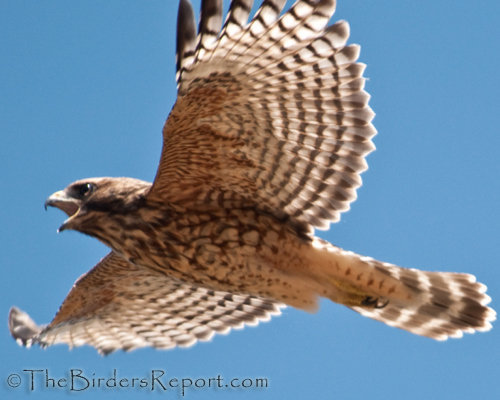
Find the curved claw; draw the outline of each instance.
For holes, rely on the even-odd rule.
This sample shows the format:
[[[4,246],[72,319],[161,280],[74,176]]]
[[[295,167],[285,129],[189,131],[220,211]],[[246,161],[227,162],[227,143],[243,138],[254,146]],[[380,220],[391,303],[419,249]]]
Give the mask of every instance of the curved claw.
[[[379,303],[379,297],[377,297],[367,296],[366,298],[362,300],[361,305],[364,306],[372,307],[376,309],[381,309],[385,307],[386,307],[389,302],[388,298],[384,303]]]
[[[384,302],[386,303],[376,303],[378,304],[374,306],[376,307],[374,308],[379,309],[385,308],[388,305],[389,301],[389,299],[388,299]]]

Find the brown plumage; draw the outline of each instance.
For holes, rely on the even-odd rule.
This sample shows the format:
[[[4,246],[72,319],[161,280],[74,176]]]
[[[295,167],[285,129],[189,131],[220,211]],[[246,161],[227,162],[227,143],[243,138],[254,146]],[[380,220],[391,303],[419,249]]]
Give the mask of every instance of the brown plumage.
[[[169,348],[208,339],[215,333],[268,319],[286,305],[309,311],[315,311],[319,297],[329,298],[362,314],[411,332],[440,340],[490,328],[496,314],[489,306],[484,284],[476,283],[473,275],[421,271],[398,267],[345,251],[314,236],[314,228],[327,229],[352,202],[361,183],[360,173],[367,168],[364,157],[375,148],[370,140],[376,132],[371,122],[374,115],[368,105],[369,95],[364,91],[363,64],[356,63],[360,47],[346,44],[350,29],[345,21],[326,27],[336,5],[333,0],[300,0],[279,18],[285,0],[265,0],[254,18],[247,24],[251,0],[232,1],[226,22],[222,24],[222,0],[203,0],[199,34],[188,0],[180,0],[177,39],[178,99],[163,129],[164,144],[159,168],[153,184],[129,178],[98,178],[81,180],[50,196],[45,205],[61,208],[69,217],[59,231],[70,229],[95,237],[112,249],[110,254],[77,281],[52,322],[44,328],[38,326],[23,312],[13,307],[9,321],[10,332],[20,343],[46,346],[61,342],[73,345],[91,344],[102,353],[145,346]]]

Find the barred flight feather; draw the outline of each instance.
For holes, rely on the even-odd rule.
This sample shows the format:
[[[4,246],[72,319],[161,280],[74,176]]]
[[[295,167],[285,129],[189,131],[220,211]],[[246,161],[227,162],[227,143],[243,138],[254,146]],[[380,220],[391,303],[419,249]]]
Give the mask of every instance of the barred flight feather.
[[[285,1],[265,1],[252,20],[245,25],[252,2],[232,2],[227,20],[217,40],[213,40],[213,29],[219,25],[222,6],[220,1],[203,2],[195,56],[188,54],[179,73],[179,99],[172,112],[176,120],[186,118],[185,101],[190,108],[197,104],[198,117],[188,116],[192,121],[186,131],[166,124],[164,132],[164,149],[159,170],[150,195],[168,199],[166,188],[195,179],[200,170],[209,170],[214,179],[206,182],[205,191],[231,191],[245,199],[253,199],[263,210],[280,215],[284,211],[298,222],[307,224],[311,228],[328,229],[329,223],[338,221],[342,212],[349,209],[349,205],[356,197],[356,189],[362,184],[359,174],[368,168],[364,158],[375,148],[370,139],[377,133],[371,124],[374,114],[368,105],[370,96],[364,91],[363,64],[355,64],[359,54],[359,45],[346,45],[350,26],[343,20],[327,28],[328,22],[335,9],[335,0],[299,0],[279,18]],[[205,164],[204,158],[192,156],[194,150],[186,139],[196,128],[197,154],[202,153],[212,161]],[[205,144],[206,135],[229,139],[216,147]],[[218,93],[222,89],[226,94],[221,99],[211,98],[209,93]],[[217,112],[203,111],[209,104],[218,104]],[[204,192],[199,199],[210,199],[218,197]],[[204,97],[196,98],[198,90],[204,90]],[[237,12],[241,17],[234,23]],[[199,132],[201,126],[209,128]],[[203,38],[210,35],[210,42]]]
[[[147,346],[163,349],[192,346],[196,341],[208,341],[216,333],[226,334],[232,329],[242,329],[245,325],[254,326],[261,321],[268,321],[272,316],[281,314],[282,303],[253,296],[238,295],[199,287],[135,266],[112,252],[77,281],[52,322],[46,326],[37,326],[26,313],[16,308],[12,308],[9,320],[9,329],[16,340],[21,344],[28,346],[35,344],[45,347],[58,343],[65,343],[72,347],[87,344],[93,346],[103,355],[120,349],[127,351]]]

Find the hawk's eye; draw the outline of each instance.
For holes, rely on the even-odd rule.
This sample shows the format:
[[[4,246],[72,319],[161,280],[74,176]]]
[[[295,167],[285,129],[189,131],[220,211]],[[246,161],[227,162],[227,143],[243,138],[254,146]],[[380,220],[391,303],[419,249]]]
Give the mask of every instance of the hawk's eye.
[[[79,187],[79,194],[82,196],[87,196],[93,191],[94,187],[92,184],[88,183],[86,184],[84,184]]]

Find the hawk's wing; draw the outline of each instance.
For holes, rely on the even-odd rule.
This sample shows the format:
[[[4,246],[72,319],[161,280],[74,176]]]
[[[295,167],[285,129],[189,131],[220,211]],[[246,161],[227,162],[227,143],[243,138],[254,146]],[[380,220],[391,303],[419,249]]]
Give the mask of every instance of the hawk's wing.
[[[362,76],[365,65],[356,62],[359,54],[359,45],[346,45],[350,29],[344,20],[326,28],[335,8],[335,0],[300,0],[279,19],[285,0],[265,0],[253,19],[246,23],[252,4],[250,0],[233,1],[222,30],[222,0],[203,0],[199,32],[197,36],[192,9],[188,0],[181,0],[179,9],[177,51],[178,99],[165,125],[163,148],[159,169],[149,196],[160,200],[179,201],[184,205],[199,204],[233,207],[252,205],[281,217],[290,217],[311,226],[327,230],[329,223],[339,220],[341,211],[346,211],[356,196],[356,190],[361,184],[360,173],[367,168],[364,157],[375,148],[370,139],[377,133],[371,123],[374,114],[368,106],[369,95],[363,89],[365,80]]]
[[[12,335],[19,343],[29,346],[36,343],[44,347],[59,343],[66,343],[71,347],[86,344],[93,346],[103,355],[119,349],[128,350],[148,346],[165,349],[177,346],[190,346],[198,340],[207,341],[216,333],[226,333],[232,328],[241,328],[245,325],[257,325],[259,321],[268,321],[272,315],[279,314],[284,305],[277,302],[252,296],[243,296],[200,288],[133,265],[111,252],[91,270],[78,279],[51,323],[45,327],[37,326],[26,313],[14,307],[9,315],[9,328]]]

